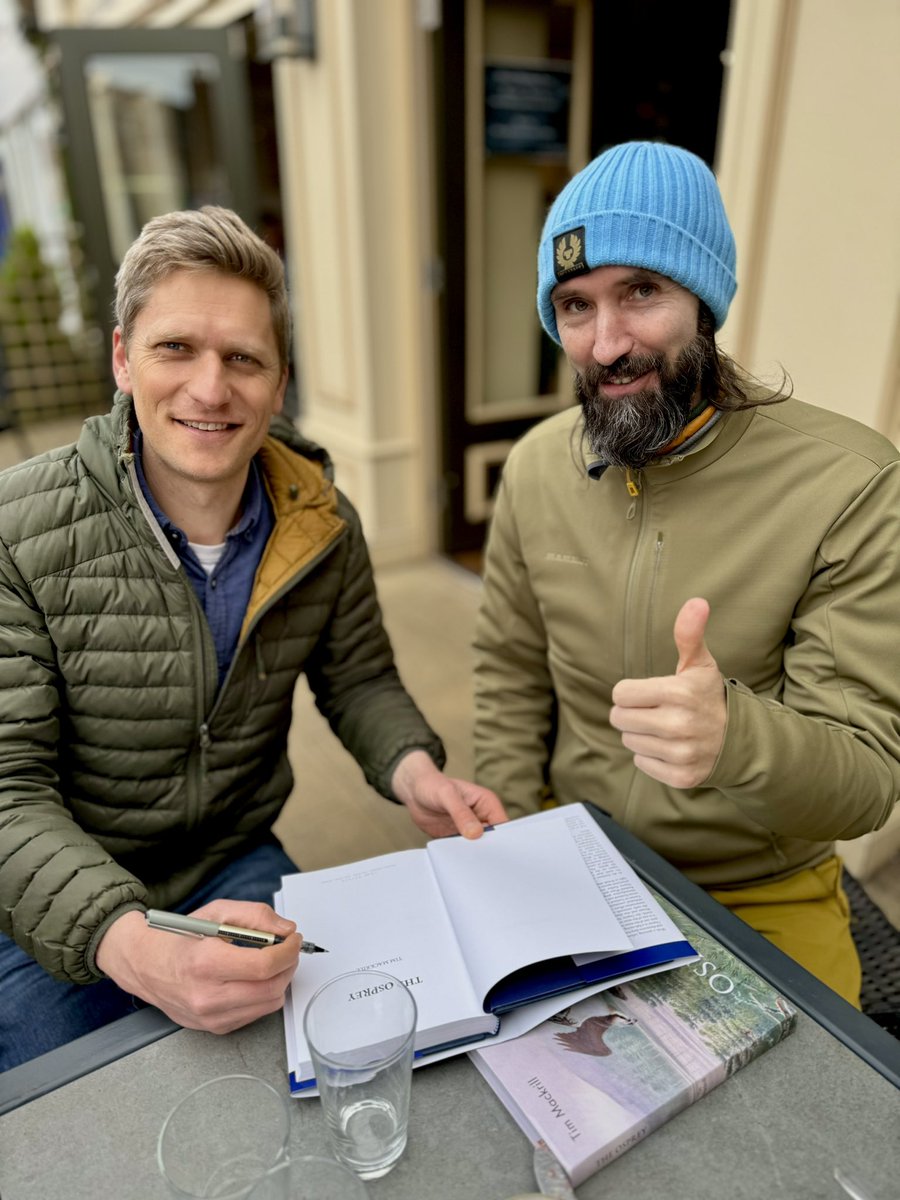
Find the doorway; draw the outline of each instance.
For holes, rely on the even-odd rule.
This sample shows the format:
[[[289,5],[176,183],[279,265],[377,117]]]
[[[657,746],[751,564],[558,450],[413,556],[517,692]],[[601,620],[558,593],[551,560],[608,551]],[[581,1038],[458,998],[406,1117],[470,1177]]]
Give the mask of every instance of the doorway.
[[[713,164],[731,5],[727,0],[635,0],[627,6],[589,0],[469,0],[446,6],[437,49],[439,244],[444,270],[440,338],[442,551],[477,569],[501,467],[512,444],[534,423],[573,402],[569,372],[563,356],[542,332],[534,308],[537,245],[546,210],[568,178],[609,145],[628,140],[666,140],[691,150]]]

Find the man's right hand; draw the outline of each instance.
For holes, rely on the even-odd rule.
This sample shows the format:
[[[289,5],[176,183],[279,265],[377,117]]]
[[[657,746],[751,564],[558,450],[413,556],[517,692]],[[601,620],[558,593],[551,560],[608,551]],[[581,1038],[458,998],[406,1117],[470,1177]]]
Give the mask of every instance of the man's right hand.
[[[215,937],[192,938],[151,929],[142,912],[128,911],[111,925],[101,940],[96,955],[97,966],[123,990],[155,1006],[181,1026],[220,1034],[230,1032],[281,1008],[287,988],[297,968],[302,941],[293,922],[280,917],[268,904],[218,899],[198,909],[190,915],[275,933],[287,939],[282,943],[261,949],[235,945]]]

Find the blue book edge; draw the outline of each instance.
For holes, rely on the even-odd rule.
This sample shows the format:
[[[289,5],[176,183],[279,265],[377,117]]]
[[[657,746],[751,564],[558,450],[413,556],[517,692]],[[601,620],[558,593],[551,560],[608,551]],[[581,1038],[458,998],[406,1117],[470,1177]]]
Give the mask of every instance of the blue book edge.
[[[569,956],[533,965],[511,975],[491,989],[485,1001],[485,1010],[499,1016],[532,1001],[566,993],[596,983],[616,980],[631,973],[696,954],[689,941],[684,940],[616,954],[577,966]],[[497,1030],[441,1043],[415,1051],[414,1057],[418,1060],[440,1052],[468,1045],[491,1038]],[[288,1075],[290,1094],[298,1095],[315,1087],[315,1079],[298,1080],[295,1071]]]
[[[623,976],[684,957],[695,955],[696,951],[686,939],[616,954],[577,966],[570,957],[563,957],[532,965],[507,977],[492,988],[485,999],[485,1010],[499,1015],[535,1000],[558,995],[597,983],[613,981]]]

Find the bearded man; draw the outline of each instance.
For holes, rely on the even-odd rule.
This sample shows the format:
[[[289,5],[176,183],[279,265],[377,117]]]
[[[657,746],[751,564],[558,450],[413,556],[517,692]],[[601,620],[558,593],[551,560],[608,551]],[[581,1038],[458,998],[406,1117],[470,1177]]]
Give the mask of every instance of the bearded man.
[[[676,146],[630,142],[605,151],[567,184],[546,217],[538,258],[538,311],[546,332],[563,347],[575,373],[578,406],[537,425],[515,446],[504,468],[486,553],[483,602],[476,636],[476,776],[517,816],[547,804],[593,801],[848,1000],[858,1006],[860,974],[833,842],[859,836],[885,823],[900,790],[900,682],[895,615],[900,609],[900,461],[892,444],[858,423],[764,388],[739,369],[714,343],[736,289],[734,240],[714,176],[700,159]]]

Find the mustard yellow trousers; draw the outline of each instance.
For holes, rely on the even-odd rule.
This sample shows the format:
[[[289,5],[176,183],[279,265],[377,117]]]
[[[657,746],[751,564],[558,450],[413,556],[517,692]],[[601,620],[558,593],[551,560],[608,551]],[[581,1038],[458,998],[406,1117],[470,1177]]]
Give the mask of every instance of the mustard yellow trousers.
[[[860,1007],[861,970],[858,955],[850,931],[850,914],[849,903],[841,885],[841,859],[833,856],[815,867],[804,870],[779,881],[751,887],[709,891],[714,898],[856,1007]]]

